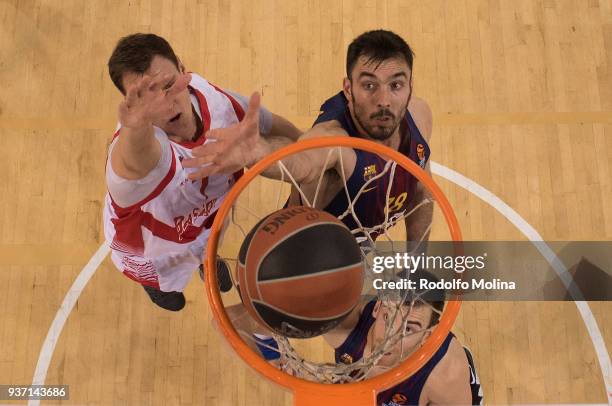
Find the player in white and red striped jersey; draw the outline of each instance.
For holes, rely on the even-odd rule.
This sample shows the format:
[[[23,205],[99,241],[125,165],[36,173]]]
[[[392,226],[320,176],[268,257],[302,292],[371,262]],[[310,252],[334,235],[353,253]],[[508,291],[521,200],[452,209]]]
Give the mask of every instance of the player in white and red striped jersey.
[[[196,74],[187,73],[167,41],[153,34],[132,34],[119,41],[109,61],[109,72],[112,80],[125,97],[119,106],[119,127],[109,148],[106,172],[108,191],[105,202],[104,216],[105,236],[111,248],[113,262],[126,276],[141,283],[155,304],[169,310],[181,310],[185,303],[183,290],[200,264],[214,217],[227,192],[241,174],[241,169],[230,175],[216,175],[200,180],[190,180],[187,175],[195,169],[183,168],[181,161],[192,157],[191,149],[207,142],[205,133],[211,129],[227,127],[242,120],[247,109],[246,98],[218,88]],[[289,141],[298,137],[300,132],[286,120],[263,109],[258,119],[260,131],[268,136]],[[259,105],[259,95],[255,94],[250,102]]]

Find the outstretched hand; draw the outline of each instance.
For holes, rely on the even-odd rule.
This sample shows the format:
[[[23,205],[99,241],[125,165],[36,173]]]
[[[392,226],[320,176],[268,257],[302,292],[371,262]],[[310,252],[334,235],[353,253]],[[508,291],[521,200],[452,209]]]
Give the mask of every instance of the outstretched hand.
[[[128,128],[141,128],[150,125],[156,120],[170,118],[177,113],[173,112],[174,100],[173,96],[185,89],[191,80],[191,75],[188,73],[180,73],[172,85],[165,90],[164,85],[173,78],[170,74],[163,75],[158,72],[151,74],[146,74],[139,78],[127,88],[125,99],[119,104],[119,120],[122,126]]]
[[[226,128],[221,128],[208,131],[205,135],[207,142],[201,146],[192,149],[193,158],[181,161],[185,168],[199,168],[188,175],[190,179],[202,179],[214,174],[230,174],[254,163],[257,159],[262,147],[262,143],[259,126],[260,95],[256,92],[251,95],[247,111],[242,121]]]

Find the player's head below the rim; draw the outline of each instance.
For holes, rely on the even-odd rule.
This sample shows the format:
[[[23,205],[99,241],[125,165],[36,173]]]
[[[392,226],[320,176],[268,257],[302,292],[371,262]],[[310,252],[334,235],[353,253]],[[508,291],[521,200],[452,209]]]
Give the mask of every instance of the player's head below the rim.
[[[400,340],[394,338],[395,343],[387,348],[369,376],[374,376],[392,368],[420,347],[430,335],[439,321],[445,305],[445,292],[442,288],[431,290],[391,290],[378,293],[378,297],[367,297],[335,328],[324,335],[326,342],[336,349],[337,362],[344,362],[342,351],[346,350],[350,353],[351,341],[355,341],[356,337],[351,337],[351,333],[358,329],[362,330],[370,324],[364,339],[365,343],[361,356],[368,357],[388,339],[390,335],[402,336]],[[436,282],[437,277],[426,271],[418,270],[411,274],[402,271],[397,277],[413,280],[425,279]],[[353,354],[348,354],[348,362],[356,361]]]
[[[372,377],[391,370],[420,348],[430,336],[437,325],[444,308],[446,292],[442,289],[417,289],[400,291],[378,292],[378,298],[366,299],[359,305],[335,328],[323,336],[326,342],[334,349],[336,362],[350,364],[383,351],[382,355],[367,373],[366,377]],[[481,404],[483,395],[471,352],[462,345],[450,331],[440,346],[426,363],[411,376],[392,387],[377,394],[377,405],[412,404]],[[416,281],[423,279],[430,281],[439,281],[437,277],[425,270],[417,270],[413,273],[402,272],[397,276]],[[393,403],[398,399],[404,399],[406,402]]]
[[[334,357],[337,364],[355,364],[356,368],[345,371],[353,379],[359,376],[371,378],[393,369],[422,346],[437,326],[444,308],[446,292],[442,289],[417,290],[378,292],[378,297],[366,296],[338,326],[323,335],[324,341],[334,350]],[[376,405],[394,405],[394,399],[406,399],[405,404],[482,404],[483,394],[471,352],[459,342],[453,333],[449,332],[440,346],[423,366],[412,375],[394,386],[378,393]],[[279,347],[268,331],[248,317],[243,317],[244,309],[240,306],[232,306],[227,311],[238,330],[255,334],[255,340],[248,340],[249,346],[260,353],[267,361],[293,375],[302,376],[300,365],[289,362],[281,356]],[[437,277],[425,270],[418,270],[410,274],[400,273],[398,277],[415,280],[439,281]],[[359,361],[376,357],[374,365],[364,370]]]

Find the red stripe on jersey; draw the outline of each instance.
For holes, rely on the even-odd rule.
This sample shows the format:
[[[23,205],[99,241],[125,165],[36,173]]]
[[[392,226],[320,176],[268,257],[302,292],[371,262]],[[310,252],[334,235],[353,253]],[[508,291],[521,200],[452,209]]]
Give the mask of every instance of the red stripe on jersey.
[[[140,227],[143,223],[144,219],[144,213],[140,207],[158,196],[170,182],[174,176],[176,171],[176,159],[173,151],[171,151],[172,157],[171,166],[166,176],[162,179],[158,185],[149,195],[139,202],[133,205],[124,208],[119,206],[113,199],[109,191],[111,204],[118,218],[111,219],[115,229],[115,235],[111,246],[121,247],[121,251],[126,251],[138,255],[143,255],[144,251],[144,243]]]
[[[156,188],[147,196],[142,200],[130,206],[124,208],[117,205],[109,192],[111,199],[112,204],[119,218],[132,212],[153,199],[159,195],[170,182],[174,176],[176,172],[176,158],[173,150],[171,150],[171,159],[172,157],[170,168],[168,172],[164,178],[160,182]]]
[[[208,229],[211,227],[217,212],[215,211],[206,218],[202,225],[198,226],[193,225],[189,225],[179,233],[179,226],[172,227],[154,218],[152,214],[147,212],[143,212],[142,217],[142,225],[150,231],[154,236],[180,244],[188,243],[194,241],[201,233],[204,229]]]
[[[241,105],[237,102],[233,96],[226,92],[222,89],[211,83],[208,83],[212,86],[218,91],[226,96],[231,103],[237,117],[239,121],[243,120],[245,113]],[[234,181],[237,181],[243,174],[245,170],[241,169],[233,174]]]
[[[207,195],[205,190],[208,185],[209,179],[210,178],[206,177],[201,180],[200,192],[205,199],[206,200],[208,200],[208,195]]]
[[[242,121],[244,117],[245,113],[241,105],[236,101],[234,97],[233,97],[222,89],[211,83],[208,83],[212,86],[219,92],[223,94],[228,98],[231,103],[236,115],[237,116],[239,121]]]
[[[136,274],[127,269],[123,271],[123,274],[130,279],[134,280],[142,285],[149,286],[159,290],[160,288],[159,283],[157,277],[153,280],[146,279],[142,279]]]
[[[111,247],[117,245],[121,247],[121,251],[130,253],[142,256],[144,253],[144,242],[140,228],[142,221],[143,212],[138,207],[137,209],[124,213],[118,218],[111,219],[115,229],[115,235],[111,244]],[[116,211],[116,206],[111,197],[111,202]]]
[[[211,118],[210,113],[206,99],[202,93],[199,90],[194,88],[193,90],[198,102],[202,119],[202,128],[203,126],[202,135],[200,138],[205,139],[204,135],[210,128]]]
[[[111,246],[122,247],[120,251],[142,256],[144,253],[144,242],[142,234],[141,227],[145,227],[155,236],[162,239],[180,244],[190,243],[196,239],[204,229],[209,229],[212,225],[217,212],[210,213],[201,226],[189,225],[182,229],[176,226],[171,226],[158,220],[149,212],[144,212],[139,208],[118,219],[112,219],[116,233],[115,237]]]
[[[183,147],[191,149],[197,146],[203,145],[206,139],[205,134],[210,128],[211,118],[210,113],[206,99],[202,93],[199,90],[189,86],[190,93],[194,94],[198,102],[201,117],[202,121],[202,131],[196,141],[182,141],[177,143]]]

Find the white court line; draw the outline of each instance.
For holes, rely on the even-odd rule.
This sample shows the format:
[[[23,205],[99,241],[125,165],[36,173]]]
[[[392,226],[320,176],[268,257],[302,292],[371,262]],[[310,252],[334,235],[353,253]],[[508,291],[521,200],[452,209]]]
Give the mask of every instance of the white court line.
[[[493,193],[470,179],[451,169],[435,162],[431,162],[431,169],[433,173],[450,181],[470,192],[494,208],[526,236],[540,252],[558,274],[567,288],[571,280],[564,264],[558,259],[553,251],[542,239],[541,235],[519,214]],[[593,314],[587,302],[575,300],[575,303],[588,331],[594,347],[602,373],[609,404],[612,405],[612,363],[603,338]],[[569,293],[575,298],[583,298],[581,294],[573,290]]]
[[[37,364],[32,381],[32,385],[44,385],[49,366],[59,337],[66,321],[81,293],[99,266],[110,251],[108,244],[105,242],[99,248],[79,274],[68,291],[49,329],[40,352]],[[39,406],[40,400],[30,400],[27,406]]]
[[[563,265],[556,257],[554,253],[543,241],[539,233],[516,212],[498,197],[491,192],[470,179],[451,169],[432,161],[431,166],[432,173],[442,177],[469,191],[494,208],[505,217],[531,241],[559,274],[565,283],[563,275],[565,269]],[[49,365],[58,339],[68,316],[82,291],[93,274],[109,252],[109,246],[104,242],[78,276],[66,295],[62,304],[56,315],[41,349],[32,384],[44,384]],[[587,303],[580,301],[575,301],[577,306],[592,340],[596,352],[606,388],[609,405],[612,405],[612,364],[602,336],[595,319]],[[32,400],[28,402],[28,406],[36,406],[40,405],[40,400]]]

